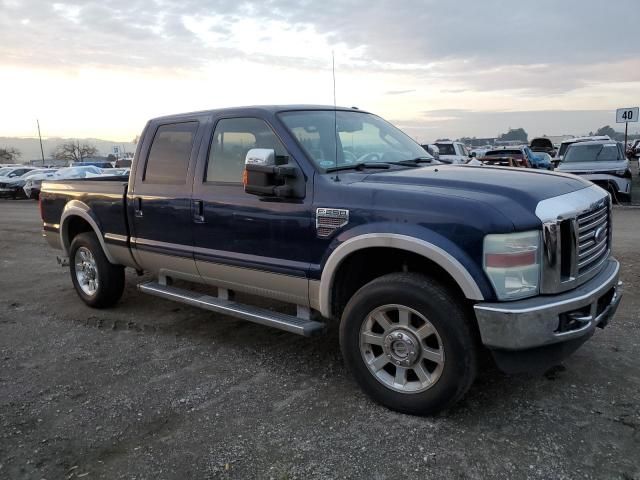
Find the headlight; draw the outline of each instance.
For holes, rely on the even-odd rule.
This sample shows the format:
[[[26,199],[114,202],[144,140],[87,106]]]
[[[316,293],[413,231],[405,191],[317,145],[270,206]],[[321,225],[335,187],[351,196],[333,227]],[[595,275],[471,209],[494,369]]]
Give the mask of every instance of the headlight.
[[[484,269],[490,280],[496,292],[497,297],[501,300],[512,300],[532,296],[538,294],[539,290],[540,262],[541,255],[540,250],[541,243],[539,231],[524,232],[507,234],[495,234],[487,235],[484,240]]]

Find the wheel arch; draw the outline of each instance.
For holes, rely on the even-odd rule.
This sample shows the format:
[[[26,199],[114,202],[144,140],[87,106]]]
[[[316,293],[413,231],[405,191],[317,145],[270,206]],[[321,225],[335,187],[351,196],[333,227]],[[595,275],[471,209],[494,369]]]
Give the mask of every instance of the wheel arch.
[[[446,273],[450,280],[457,286],[467,299],[474,300],[484,300],[485,298],[479,285],[462,263],[442,248],[430,242],[412,236],[389,233],[370,233],[357,236],[345,241],[334,250],[325,263],[318,286],[317,301],[319,311],[325,318],[331,318],[334,312],[333,295],[337,277],[341,269],[353,256],[363,252],[381,249],[386,249],[390,251],[404,252],[410,255],[415,255],[436,266],[442,271]]]
[[[118,262],[113,258],[105,244],[98,220],[94,217],[93,213],[86,204],[78,200],[72,200],[66,204],[61,216],[60,225],[60,234],[61,244],[64,252],[68,255],[71,243],[73,239],[77,234],[87,232],[94,232],[106,257],[110,263],[117,264]]]

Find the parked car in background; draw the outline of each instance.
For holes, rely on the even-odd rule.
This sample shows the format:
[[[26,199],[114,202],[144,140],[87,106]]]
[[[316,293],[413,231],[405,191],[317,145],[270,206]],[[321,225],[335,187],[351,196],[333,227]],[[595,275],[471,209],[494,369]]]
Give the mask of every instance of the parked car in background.
[[[89,166],[93,166],[104,169],[111,168],[113,168],[113,166],[110,162],[106,161],[84,161],[80,162],[73,162],[71,166],[74,167]]]
[[[491,157],[508,158],[512,158],[517,161],[519,167],[531,168],[533,163],[531,156],[533,155],[527,147],[519,147],[515,148],[509,147],[511,148],[500,148],[487,151],[481,159],[484,162],[493,158]]]
[[[532,139],[529,146],[534,153],[546,153],[553,157],[556,151],[551,139],[544,137],[537,137]]]
[[[544,169],[549,170],[553,170],[552,158],[550,154],[545,152],[532,152],[532,155],[535,160],[534,168]]]
[[[631,144],[628,149],[628,157],[629,159],[636,158],[640,158],[640,139],[635,139]]]
[[[102,169],[98,167],[91,165],[86,166],[74,166],[63,168],[57,171],[53,179],[51,180],[69,179],[86,178],[88,174],[94,174],[98,175],[102,174]]]
[[[439,161],[443,163],[452,164],[466,164],[470,157],[470,154],[466,146],[462,142],[448,141],[440,141],[435,143],[439,151]]]
[[[117,168],[130,168],[132,164],[132,159],[128,158],[124,159],[119,159],[115,161],[114,167]]]
[[[476,165],[499,166],[517,168],[527,168],[524,160],[511,157],[502,157],[497,156],[493,157],[483,157],[479,160],[473,157],[470,162],[467,163],[470,165]]]
[[[607,141],[611,141],[611,139],[608,135],[606,136],[591,136],[577,137],[565,140],[561,143],[559,148],[557,151],[553,161],[555,168],[561,162],[568,147],[573,144],[576,143],[588,141],[598,141],[602,140]]]
[[[20,167],[19,169],[14,169],[5,176],[0,177],[0,197],[17,199],[18,198],[24,197],[23,187],[25,183],[25,179],[29,177],[33,172],[37,172],[37,169]]]
[[[25,180],[23,188],[22,186],[25,196],[28,198],[37,200],[39,197],[41,182],[46,179],[52,179],[55,175],[58,169],[45,169],[43,170],[39,170],[33,171]]]
[[[0,181],[3,181],[9,179],[20,177],[26,173],[36,169],[35,167],[20,166],[18,167],[6,167],[2,169],[2,173],[0,175]]]
[[[632,177],[629,167],[629,162],[625,154],[623,145],[618,142],[599,140],[601,141],[586,141],[574,143],[567,148],[563,158],[556,170],[560,172],[575,174],[591,181],[609,192],[615,201],[629,201],[631,197]]]
[[[484,148],[477,148],[471,149],[470,153],[470,157],[480,158],[485,156],[486,152],[492,149],[493,148],[486,147]]]
[[[420,146],[431,155],[434,159],[439,160],[440,155],[439,148],[434,144],[424,144]]]

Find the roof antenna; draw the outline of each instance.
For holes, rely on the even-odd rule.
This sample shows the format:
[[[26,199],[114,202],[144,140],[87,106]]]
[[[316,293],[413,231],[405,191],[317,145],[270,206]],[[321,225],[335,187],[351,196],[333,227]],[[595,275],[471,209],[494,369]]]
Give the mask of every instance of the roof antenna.
[[[332,66],[333,88],[334,117],[335,155],[335,167],[339,166],[338,165],[338,142],[337,119],[336,92],[335,67],[335,57],[333,49],[332,52]],[[333,181],[339,182],[340,180],[338,170],[336,170],[336,174]]]

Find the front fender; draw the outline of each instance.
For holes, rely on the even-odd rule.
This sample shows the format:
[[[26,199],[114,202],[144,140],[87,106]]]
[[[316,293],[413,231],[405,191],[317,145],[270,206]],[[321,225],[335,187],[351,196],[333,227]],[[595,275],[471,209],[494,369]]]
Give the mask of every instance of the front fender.
[[[388,223],[362,225],[344,232],[332,242],[323,262],[318,295],[318,306],[323,316],[330,317],[331,292],[335,275],[341,263],[351,254],[362,249],[376,247],[385,247],[414,252],[432,261],[449,273],[468,299],[479,300],[493,297],[493,292],[480,265],[471,258],[465,251],[442,235],[425,228],[414,225],[401,225]]]

